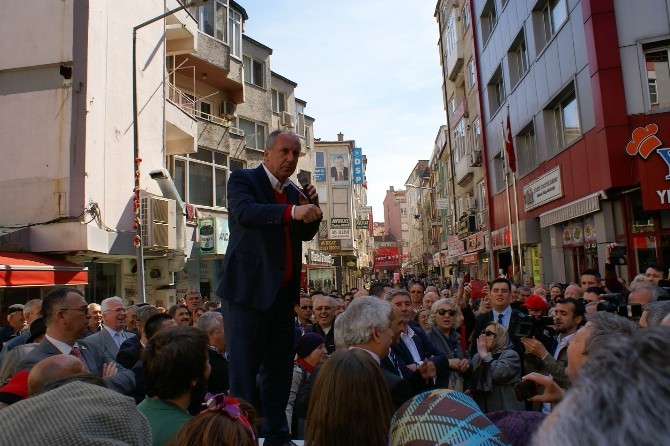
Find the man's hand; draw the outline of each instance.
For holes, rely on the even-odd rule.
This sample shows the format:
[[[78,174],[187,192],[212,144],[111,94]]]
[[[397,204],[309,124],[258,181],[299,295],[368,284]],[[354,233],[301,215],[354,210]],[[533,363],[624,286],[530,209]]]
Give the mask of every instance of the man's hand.
[[[304,195],[303,196],[304,192],[301,188],[302,193],[298,194],[298,197],[300,205],[310,204],[310,200],[315,200],[318,198],[318,194],[316,189],[315,186],[311,184],[307,186],[307,199]]]
[[[531,354],[541,359],[543,359],[549,353],[541,342],[533,338],[520,338],[525,348],[526,353]]]
[[[305,223],[310,223],[318,220],[322,218],[323,214],[320,208],[312,204],[302,204],[295,207],[294,210],[294,219],[297,221],[302,221]],[[303,197],[299,196],[300,202],[306,201]]]
[[[118,371],[117,365],[112,362],[107,363],[103,364],[102,371],[102,378],[106,378],[115,375]]]
[[[543,387],[543,390],[541,394],[529,398],[528,401],[535,402],[557,403],[561,401],[565,392],[553,380],[550,376],[546,376],[539,373],[533,372],[522,377],[522,381],[531,381]]]
[[[436,376],[436,368],[434,363],[427,359],[422,362],[418,369],[422,377],[426,381],[433,380]]]

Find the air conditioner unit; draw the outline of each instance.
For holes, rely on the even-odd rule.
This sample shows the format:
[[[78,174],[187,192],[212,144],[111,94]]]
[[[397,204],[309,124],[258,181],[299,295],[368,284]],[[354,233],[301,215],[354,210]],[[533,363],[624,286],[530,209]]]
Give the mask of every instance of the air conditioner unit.
[[[244,130],[235,127],[231,127],[229,130],[230,134],[242,137],[245,135]]]
[[[290,127],[294,127],[294,115],[289,112],[281,112],[280,117],[280,122],[282,126]]]
[[[470,153],[470,166],[473,167],[481,166],[482,162],[482,152],[479,150],[475,150]]]
[[[144,248],[146,250],[176,250],[177,245],[176,226],[176,200],[153,196],[141,197],[142,217],[142,233]]]
[[[227,101],[225,101],[221,103],[220,104],[219,116],[224,117],[229,117],[231,118],[236,116],[236,110],[237,104]]]
[[[477,208],[477,201],[475,197],[470,196],[470,197],[467,198],[467,202],[468,210],[476,210]]]

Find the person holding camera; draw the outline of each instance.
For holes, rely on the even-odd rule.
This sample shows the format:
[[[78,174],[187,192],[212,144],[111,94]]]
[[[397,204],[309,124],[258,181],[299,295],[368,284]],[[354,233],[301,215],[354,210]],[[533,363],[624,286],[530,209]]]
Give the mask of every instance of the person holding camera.
[[[551,375],[553,379],[561,388],[566,389],[570,387],[570,380],[568,376],[568,346],[571,341],[584,321],[585,310],[583,304],[579,301],[570,298],[557,300],[554,318],[554,329],[557,334],[551,341],[549,351],[540,340],[530,337],[522,338],[522,342],[525,348],[525,368],[527,372],[536,372],[546,375]],[[544,413],[549,413],[551,407],[545,403],[542,409]]]

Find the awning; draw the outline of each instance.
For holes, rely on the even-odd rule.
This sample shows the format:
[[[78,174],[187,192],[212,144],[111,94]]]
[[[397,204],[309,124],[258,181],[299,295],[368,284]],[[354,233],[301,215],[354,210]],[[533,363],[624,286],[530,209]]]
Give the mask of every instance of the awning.
[[[596,212],[600,210],[600,196],[604,194],[604,191],[599,191],[549,211],[540,214],[540,227],[542,228],[556,224],[585,215]]]
[[[84,285],[88,283],[88,268],[58,259],[54,259],[30,253],[0,253],[0,287],[23,287],[69,285]]]

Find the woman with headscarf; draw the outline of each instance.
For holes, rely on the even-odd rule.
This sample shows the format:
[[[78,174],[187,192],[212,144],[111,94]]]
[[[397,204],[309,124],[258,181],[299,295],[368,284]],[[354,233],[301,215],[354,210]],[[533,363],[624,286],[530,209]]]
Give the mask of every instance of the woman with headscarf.
[[[287,421],[291,430],[292,438],[297,439],[303,438],[308,403],[311,391],[311,375],[315,367],[322,364],[328,356],[325,344],[325,339],[319,333],[306,333],[299,340],[296,347],[296,357],[294,365],[293,376],[288,403],[286,409]]]
[[[494,322],[490,322],[477,340],[477,351],[472,360],[474,372],[472,387],[473,397],[484,413],[494,412],[501,410],[525,410],[525,403],[517,400],[514,390],[514,386],[521,378],[521,359],[509,341],[508,330],[502,325]]]
[[[460,391],[464,391],[465,374],[470,371],[470,364],[469,360],[465,358],[464,352],[461,342],[461,335],[458,330],[463,321],[463,316],[457,303],[452,299],[440,299],[431,306],[428,322],[430,327],[426,334],[436,347],[439,350],[447,356],[450,369],[449,377],[443,381],[438,380],[435,387],[442,388],[447,388]]]

